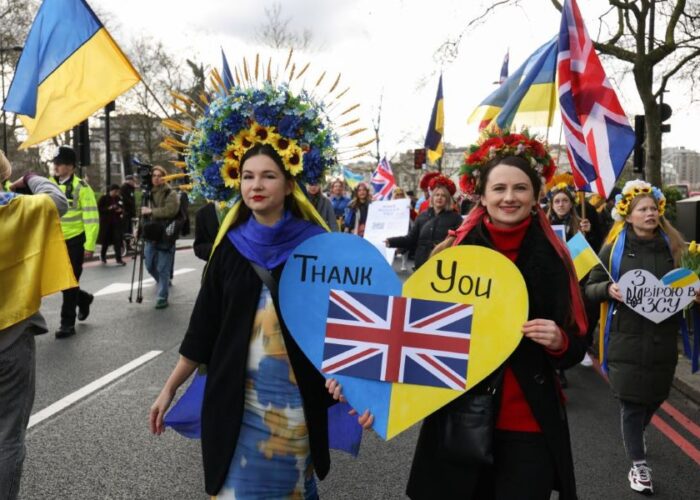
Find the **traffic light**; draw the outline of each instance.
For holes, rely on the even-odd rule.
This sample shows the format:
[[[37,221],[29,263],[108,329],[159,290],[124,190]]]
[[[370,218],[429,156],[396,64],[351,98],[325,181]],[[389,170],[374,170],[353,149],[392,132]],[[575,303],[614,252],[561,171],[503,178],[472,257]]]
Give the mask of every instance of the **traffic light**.
[[[414,149],[414,168],[418,170],[422,169],[426,162],[426,151],[425,147],[420,149]]]
[[[660,105],[660,111],[661,131],[663,133],[670,132],[671,128],[671,124],[665,124],[663,123],[671,117],[672,111],[671,107],[667,104],[662,102]]]
[[[633,173],[643,173],[645,164],[645,152],[644,148],[645,132],[645,115],[635,115],[635,136],[636,138],[633,153]]]

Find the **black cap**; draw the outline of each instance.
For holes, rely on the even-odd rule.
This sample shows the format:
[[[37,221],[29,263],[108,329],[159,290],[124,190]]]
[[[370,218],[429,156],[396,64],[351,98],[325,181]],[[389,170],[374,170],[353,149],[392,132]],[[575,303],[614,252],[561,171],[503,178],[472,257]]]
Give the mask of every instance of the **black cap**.
[[[70,165],[76,166],[76,154],[74,150],[70,147],[66,146],[60,146],[58,152],[52,161],[56,165],[57,164]]]
[[[109,187],[108,191],[119,190],[120,190],[120,186],[117,184],[111,184]]]

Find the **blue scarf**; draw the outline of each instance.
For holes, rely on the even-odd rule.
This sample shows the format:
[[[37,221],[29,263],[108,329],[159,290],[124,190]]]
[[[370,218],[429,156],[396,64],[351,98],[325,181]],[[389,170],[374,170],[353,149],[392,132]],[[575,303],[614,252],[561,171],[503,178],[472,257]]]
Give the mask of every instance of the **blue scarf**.
[[[259,223],[252,214],[246,222],[227,232],[227,237],[240,253],[247,259],[269,270],[273,269],[286,262],[290,254],[300,243],[313,236],[325,232],[321,227],[307,221],[293,217],[290,211],[286,210],[281,220],[270,227]]]

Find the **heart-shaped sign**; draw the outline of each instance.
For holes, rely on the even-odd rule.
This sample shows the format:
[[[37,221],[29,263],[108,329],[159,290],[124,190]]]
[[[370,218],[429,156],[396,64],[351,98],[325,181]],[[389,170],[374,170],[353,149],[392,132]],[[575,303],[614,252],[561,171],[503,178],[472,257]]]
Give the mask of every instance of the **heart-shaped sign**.
[[[528,301],[524,280],[513,263],[497,252],[483,247],[461,246],[448,249],[428,261],[402,285],[391,267],[373,245],[361,238],[347,234],[327,233],[309,239],[297,247],[288,260],[281,277],[279,290],[281,311],[290,332],[311,362],[322,372],[331,290],[351,292],[343,295],[351,301],[362,295],[405,297],[434,301],[472,305],[471,333],[465,390],[474,386],[499,366],[514,350],[522,338],[521,327],[527,319]],[[361,411],[368,408],[375,417],[373,428],[383,439],[390,439],[462,394],[464,390],[458,390],[405,383],[388,382],[338,374],[324,376],[338,378],[343,387],[344,395],[352,406]]]
[[[661,322],[682,310],[694,300],[697,292],[700,288],[700,281],[694,272],[685,268],[677,268],[664,275],[660,280],[648,271],[640,269],[628,271],[619,279],[618,284],[625,304],[637,313],[656,323]]]

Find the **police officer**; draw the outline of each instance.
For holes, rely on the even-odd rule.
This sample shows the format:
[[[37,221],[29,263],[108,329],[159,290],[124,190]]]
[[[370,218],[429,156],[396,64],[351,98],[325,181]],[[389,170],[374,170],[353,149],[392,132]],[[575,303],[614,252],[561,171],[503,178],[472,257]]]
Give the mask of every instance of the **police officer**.
[[[85,257],[90,258],[94,252],[99,229],[99,219],[97,206],[93,190],[85,181],[74,175],[76,164],[76,154],[72,148],[65,146],[61,146],[57,154],[53,159],[55,175],[51,180],[57,184],[68,200],[69,209],[61,218],[61,225],[75,277],[78,281],[82,272],[83,261]],[[61,326],[55,333],[56,338],[66,338],[75,334],[76,306],[78,310],[77,318],[82,321],[88,317],[90,310],[90,305],[94,299],[92,295],[77,287],[63,291],[63,303],[61,311]]]

